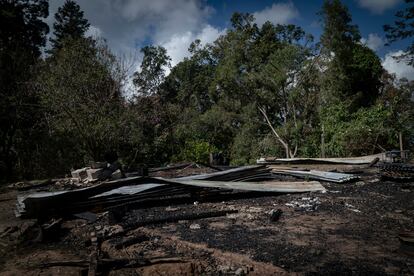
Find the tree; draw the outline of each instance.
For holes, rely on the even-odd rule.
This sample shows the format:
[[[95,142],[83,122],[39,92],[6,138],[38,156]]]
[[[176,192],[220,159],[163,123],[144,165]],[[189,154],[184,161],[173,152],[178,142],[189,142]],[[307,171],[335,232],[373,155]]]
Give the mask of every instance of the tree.
[[[321,36],[321,43],[324,51],[329,52],[327,53],[333,52],[340,58],[346,58],[346,54],[350,51],[355,43],[358,43],[361,37],[357,25],[351,25],[352,18],[347,7],[342,4],[340,0],[325,0],[323,4],[322,9],[319,13],[322,19],[323,25],[323,33]]]
[[[85,32],[87,31],[90,25],[87,19],[84,18],[84,13],[76,2],[72,0],[66,0],[63,6],[58,8],[58,10],[55,16],[55,23],[53,24],[54,32],[54,38],[50,38],[51,43],[53,49],[59,49],[63,47],[64,40],[77,39],[84,37]]]
[[[385,146],[389,145],[396,148],[399,141],[399,135],[401,135],[404,144],[409,146],[411,151],[414,144],[413,138],[414,134],[414,81],[409,81],[406,79],[397,80],[395,75],[384,72],[382,79],[384,84],[381,90],[381,95],[379,99],[379,104],[385,106],[389,112],[389,115],[385,123],[389,131],[392,135],[383,141],[380,142]]]
[[[405,10],[398,11],[395,15],[398,19],[394,23],[394,25],[384,25],[383,28],[386,33],[386,37],[388,41],[387,45],[388,45],[399,40],[403,40],[414,36],[414,0],[405,0],[407,7]],[[407,64],[414,66],[414,43],[412,40],[410,44],[403,55],[396,57],[397,59],[402,60],[406,59]]]
[[[360,44],[355,44],[352,50],[352,54],[350,60],[348,61],[349,67],[348,75],[350,79],[350,94],[347,95],[352,103],[354,110],[360,107],[368,107],[375,104],[377,98],[378,98],[382,84],[381,77],[384,71],[380,59],[372,49]]]
[[[199,40],[197,40],[190,45],[189,51],[192,55],[191,58],[186,58],[172,69],[169,75],[165,78],[165,82],[161,86],[160,93],[162,94],[162,98],[166,101],[172,102],[186,108],[191,107],[202,113],[209,109],[212,105],[213,101],[209,93],[209,88],[214,76],[215,65],[208,47],[202,47]]]
[[[366,153],[367,143],[375,143],[375,131],[381,129],[383,121],[386,117],[386,111],[375,105],[382,85],[381,78],[383,71],[381,61],[373,51],[360,43],[360,34],[357,25],[352,25],[352,19],[347,7],[338,0],[325,0],[320,14],[324,29],[321,39],[321,56],[319,65],[321,69],[320,82],[321,91],[318,104],[321,138],[321,153],[323,157],[325,153],[332,156],[341,156]],[[371,122],[373,127],[368,127]]]
[[[316,94],[312,90],[312,83],[308,81],[308,75],[310,71],[314,70],[312,61],[307,60],[311,53],[305,48],[288,44],[273,53],[269,58],[268,62],[264,65],[258,73],[257,78],[262,85],[258,92],[258,99],[259,109],[271,131],[279,142],[283,147],[287,158],[292,158],[296,155],[301,142],[300,143],[301,132],[304,126],[308,125],[313,119],[312,113],[308,113],[309,109],[314,109],[312,94]]]
[[[78,155],[86,159],[103,160],[106,151],[116,149],[119,137],[120,113],[122,105],[121,84],[124,76],[117,60],[110,52],[106,45],[87,38],[69,41],[52,57],[47,60],[38,80],[38,86],[43,105],[47,111],[46,115],[51,127],[51,131],[55,133],[70,136],[77,146],[69,150],[78,151]]]
[[[30,93],[28,86],[34,67],[38,61],[41,52],[41,48],[45,45],[46,39],[46,35],[49,30],[48,25],[42,20],[48,16],[48,2],[45,0],[38,0],[34,1],[26,0],[18,0],[14,1],[0,0],[0,172],[1,176],[0,179],[5,178],[10,179],[13,175],[16,163],[21,158],[22,148],[18,141],[22,141],[27,133],[31,131],[36,122],[38,111],[36,107],[37,99],[35,95]],[[33,141],[32,148],[34,148],[37,141]]]
[[[140,70],[134,73],[133,83],[137,87],[139,92],[146,95],[150,95],[156,93],[163,82],[165,77],[165,68],[171,68],[170,63],[171,59],[167,54],[166,49],[161,46],[147,46],[140,49],[143,54],[143,60],[140,67]]]
[[[353,92],[351,86],[352,78],[349,76],[352,70],[349,65],[349,61],[352,60],[353,50],[355,46],[359,41],[361,37],[357,26],[351,24],[352,19],[347,7],[342,4],[340,0],[325,0],[320,13],[323,25],[323,32],[321,36],[321,54],[327,68],[323,83],[324,97],[324,101],[330,102],[341,101],[348,101]]]
[[[330,0],[325,2],[320,13],[323,21],[324,31],[321,37],[321,68],[324,68],[321,78],[321,103],[325,105],[343,103],[348,106],[351,112],[355,112],[361,107],[368,107],[374,104],[379,94],[379,90],[381,85],[380,79],[383,71],[381,61],[373,51],[360,43],[360,37],[358,26],[351,24],[352,20],[351,16],[347,8],[338,0]]]

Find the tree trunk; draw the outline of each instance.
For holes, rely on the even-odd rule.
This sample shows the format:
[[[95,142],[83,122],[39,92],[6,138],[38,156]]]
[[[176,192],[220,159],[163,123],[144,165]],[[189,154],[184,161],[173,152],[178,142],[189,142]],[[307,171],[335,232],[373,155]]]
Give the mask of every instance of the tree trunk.
[[[279,142],[281,143],[285,150],[286,154],[286,158],[291,158],[291,152],[290,152],[288,143],[284,141],[276,131],[272,125],[264,109],[260,107],[259,106],[259,111],[261,112],[265,119],[268,125]]]
[[[399,140],[400,152],[402,162],[404,160],[403,145],[403,140],[402,133],[400,130],[399,135]]]
[[[321,142],[321,157],[324,158],[325,158],[325,138],[324,125],[322,124]]]

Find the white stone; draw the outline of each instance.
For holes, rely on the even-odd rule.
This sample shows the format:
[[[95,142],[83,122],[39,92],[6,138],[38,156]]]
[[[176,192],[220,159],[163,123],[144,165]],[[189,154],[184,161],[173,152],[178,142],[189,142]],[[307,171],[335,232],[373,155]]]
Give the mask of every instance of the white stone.
[[[103,173],[103,169],[88,169],[87,172],[87,179],[90,181],[99,179],[99,178],[102,174]]]
[[[82,169],[78,169],[71,172],[72,178],[79,179],[77,180],[82,180],[88,177],[87,172],[88,168],[80,168]]]
[[[201,226],[198,224],[191,224],[189,228],[194,230],[199,229],[201,229]]]
[[[116,170],[116,171],[112,173],[111,178],[112,179],[114,180],[122,178],[122,173],[120,169]]]

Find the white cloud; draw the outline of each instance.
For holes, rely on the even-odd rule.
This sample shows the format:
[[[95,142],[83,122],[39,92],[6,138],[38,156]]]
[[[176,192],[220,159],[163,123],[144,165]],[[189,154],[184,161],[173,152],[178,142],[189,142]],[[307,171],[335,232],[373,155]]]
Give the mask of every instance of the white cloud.
[[[403,1],[401,0],[357,0],[360,6],[369,10],[373,13],[376,14],[381,14],[386,10],[392,8],[399,3]]]
[[[258,25],[263,25],[267,20],[274,24],[285,24],[291,22],[295,18],[299,16],[299,12],[291,1],[286,3],[275,3],[270,7],[266,7],[264,10],[256,12],[253,14],[255,18]]]
[[[383,66],[388,72],[393,73],[399,78],[406,78],[409,80],[414,80],[414,67],[408,65],[403,61],[398,62],[398,61],[393,58],[393,56],[398,56],[404,54],[403,50],[399,50],[399,51],[387,53],[384,58],[382,64]]]
[[[103,32],[102,31],[100,28],[92,25],[90,25],[88,30],[87,30],[85,34],[88,38],[89,37],[95,38],[102,37]]]
[[[385,42],[382,37],[375,33],[372,33],[368,35],[368,39],[364,38],[361,38],[361,43],[365,45],[374,51],[381,49],[384,46]]]
[[[202,0],[176,0],[172,1],[158,0],[95,0],[81,1],[77,0],[78,3],[83,11],[85,16],[93,27],[99,29],[108,42],[115,54],[132,54],[138,50],[144,45],[160,41],[168,41],[173,35],[188,32],[196,33],[203,29],[207,21],[208,17],[214,10]],[[64,0],[55,0],[50,2],[49,18],[46,21],[52,26],[54,19],[54,15],[59,6],[63,6]]]
[[[199,39],[203,45],[210,43],[216,40],[219,36],[225,32],[225,30],[220,30],[211,26],[212,25],[206,25],[201,31],[196,33],[189,31],[184,33],[172,35],[167,41],[161,42],[161,46],[165,47],[169,56],[170,56],[172,60],[171,64],[174,66],[179,62],[190,55],[188,51],[189,46],[194,40]]]
[[[93,0],[83,1],[77,0],[91,26],[86,35],[94,35],[103,36],[107,41],[109,46],[115,54],[125,59],[133,64],[132,72],[137,70],[142,59],[142,55],[139,51],[141,47],[150,44],[162,45],[167,48],[169,54],[173,60],[173,64],[177,63],[189,54],[187,50],[191,42],[200,37],[203,44],[214,41],[221,31],[207,24],[207,19],[215,11],[203,0],[176,0],[172,1],[158,0]],[[59,7],[64,4],[64,0],[50,0],[49,17],[45,20],[51,28],[54,21],[54,15]],[[126,86],[127,90],[133,88],[130,79]]]

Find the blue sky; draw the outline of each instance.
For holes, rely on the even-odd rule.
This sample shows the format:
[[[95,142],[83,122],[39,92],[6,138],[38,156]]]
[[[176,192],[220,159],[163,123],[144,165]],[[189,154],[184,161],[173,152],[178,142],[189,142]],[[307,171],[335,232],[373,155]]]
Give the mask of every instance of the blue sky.
[[[238,1],[230,0],[221,1],[215,0],[206,2],[216,10],[208,21],[212,24],[222,28],[229,27],[230,23],[229,19],[233,13],[237,11],[242,12],[254,12],[263,10],[270,7],[275,4],[286,3],[292,3],[298,12],[297,16],[289,22],[300,26],[313,35],[317,40],[322,32],[319,22],[319,18],[317,14],[320,10],[324,0],[280,1],[265,0],[261,1],[252,1],[242,0]],[[342,2],[347,6],[352,16],[354,24],[358,25],[362,36],[368,38],[370,34],[377,34],[380,38],[385,39],[385,35],[383,31],[383,25],[392,23],[394,20],[394,16],[397,11],[405,8],[405,2],[393,0],[389,1],[376,0],[368,1],[347,0]],[[388,52],[398,50],[407,46],[409,40],[398,43],[396,43],[388,47],[380,46],[376,49],[377,53],[382,57]]]
[[[235,0],[93,0],[76,0],[85,14],[91,25],[88,35],[104,37],[115,54],[133,60],[132,71],[136,70],[142,58],[139,49],[149,43],[164,46],[171,57],[173,66],[181,61],[184,57],[189,56],[188,47],[193,40],[200,39],[204,44],[213,42],[229,28],[231,15],[235,12],[250,12],[256,17],[256,23],[260,25],[268,20],[274,23],[299,25],[314,36],[317,42],[322,31],[317,13],[321,8],[323,0],[282,0],[278,1],[266,0],[259,1]],[[344,0],[343,4],[347,5],[352,15],[354,24],[358,25],[365,44],[376,52],[382,60],[384,68],[400,77],[405,77],[414,81],[414,68],[395,61],[391,56],[401,53],[411,41],[404,41],[385,48],[385,37],[382,26],[393,22],[396,11],[403,9],[406,5],[403,0]],[[53,15],[65,0],[50,0],[50,15],[47,21],[51,26],[54,20]]]

